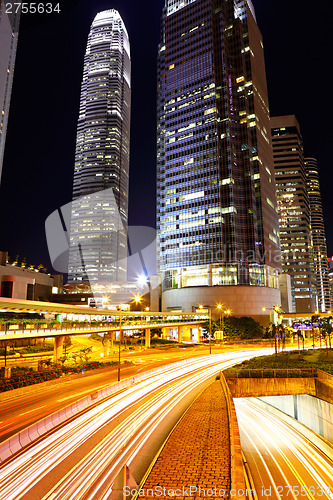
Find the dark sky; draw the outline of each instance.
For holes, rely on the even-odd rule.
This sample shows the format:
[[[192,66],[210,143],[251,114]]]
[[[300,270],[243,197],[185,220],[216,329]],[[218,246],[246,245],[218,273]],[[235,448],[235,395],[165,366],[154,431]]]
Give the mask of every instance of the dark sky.
[[[51,273],[44,228],[45,220],[50,213],[71,201],[76,131],[84,54],[90,25],[97,12],[109,8],[117,8],[123,18],[130,36],[132,60],[132,111],[129,224],[155,226],[156,55],[159,40],[160,18],[164,0],[69,0],[60,2],[61,14],[26,14],[22,16],[4,164],[0,192],[0,249],[8,251],[10,256],[26,257],[29,264],[45,263]],[[325,0],[310,8],[305,0],[253,0],[260,29],[263,33],[271,115],[295,114],[300,122],[306,155],[316,157],[319,163],[329,254],[333,255],[333,232],[331,176],[332,161],[331,148],[332,137],[331,114],[332,109],[330,68],[332,1]]]

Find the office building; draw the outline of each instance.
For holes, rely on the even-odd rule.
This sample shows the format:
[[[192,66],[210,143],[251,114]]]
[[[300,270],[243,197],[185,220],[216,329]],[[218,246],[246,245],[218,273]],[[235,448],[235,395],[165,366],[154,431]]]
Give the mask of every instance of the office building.
[[[128,201],[130,131],[131,86],[131,67],[129,38],[123,21],[117,10],[107,10],[97,14],[90,29],[85,57],[77,134],[73,194],[69,259],[69,282],[78,283],[89,283],[96,290],[105,291],[109,284],[126,281],[126,273]]]
[[[330,290],[331,296],[333,299],[333,257],[329,257],[331,258],[328,258],[328,262],[329,270],[328,275]]]
[[[1,180],[2,168],[3,164],[6,136],[9,112],[16,54],[18,39],[18,35],[20,15],[20,8],[16,14],[14,7],[13,13],[6,13],[7,6],[12,5],[5,2],[0,2],[0,182]]]
[[[236,315],[262,316],[264,307],[269,311],[280,304],[278,277],[281,261],[276,195],[270,131],[270,122],[262,36],[257,25],[252,1],[190,0],[167,0],[163,11],[158,63],[157,216],[159,268],[162,278],[162,310],[176,310],[191,311],[203,305],[215,315],[217,303],[223,303]]]
[[[332,309],[332,304],[331,293],[328,274],[329,270],[327,255],[327,250],[325,230],[321,194],[318,167],[316,158],[305,158],[305,169],[308,195],[309,197],[311,226],[313,243],[314,261],[317,290],[318,303],[317,308],[319,312],[324,312]]]
[[[316,282],[314,270],[313,245],[311,231],[310,210],[304,160],[303,142],[299,125],[295,115],[271,117],[272,136],[275,172],[278,205],[283,272],[289,273],[293,281],[295,299],[296,313],[313,312],[317,309],[317,301]]]

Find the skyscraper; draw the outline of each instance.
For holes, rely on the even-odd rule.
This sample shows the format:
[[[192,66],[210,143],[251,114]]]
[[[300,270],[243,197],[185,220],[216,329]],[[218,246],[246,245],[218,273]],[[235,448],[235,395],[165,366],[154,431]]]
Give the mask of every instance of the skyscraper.
[[[69,282],[88,282],[96,287],[110,283],[126,281],[126,273],[128,200],[130,132],[131,84],[131,67],[129,38],[123,21],[117,10],[107,10],[97,14],[90,29],[85,57],[77,134],[73,194],[69,262]]]
[[[313,158],[305,158],[305,168],[308,196],[309,194],[310,214],[311,226],[313,243],[314,259],[318,301],[318,309],[321,313],[332,309],[332,301],[329,280],[329,269],[327,255],[327,249],[322,204],[318,169],[317,160]]]
[[[307,188],[304,158],[303,142],[299,125],[295,115],[272,117],[271,120],[274,160],[279,216],[283,271],[289,274],[293,278],[296,312],[313,312],[317,309],[316,294],[316,282],[314,270],[313,247],[311,229],[309,199]]]
[[[256,22],[253,5],[250,0],[166,0],[162,18],[161,41],[159,48],[158,70],[157,215],[159,267],[162,277],[162,306],[164,310],[171,309],[193,310],[201,304],[209,306],[213,314],[218,301],[232,308],[234,314],[262,315],[262,307],[269,309],[280,304],[278,273],[280,262],[279,232],[271,142],[268,101],[262,37]]]
[[[16,54],[18,38],[18,34],[20,14],[21,9],[11,8],[13,4],[9,4],[0,1],[0,181],[1,179],[3,161],[9,112]],[[10,10],[12,12],[7,14],[6,9]]]

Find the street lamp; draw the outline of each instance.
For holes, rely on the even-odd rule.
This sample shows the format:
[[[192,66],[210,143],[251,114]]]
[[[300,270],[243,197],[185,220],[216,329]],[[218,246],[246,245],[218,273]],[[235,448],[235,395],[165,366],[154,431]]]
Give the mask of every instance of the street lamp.
[[[223,308],[222,304],[218,304],[217,307],[218,311],[219,309],[220,315],[220,332],[222,332],[222,339],[220,340],[224,340],[224,333],[221,325],[222,319],[222,308]]]
[[[274,335],[275,349],[275,355],[277,355],[277,337],[275,321],[274,316],[274,312],[278,313],[280,309],[279,306],[274,306],[270,307],[263,307],[262,310],[265,311],[268,309],[269,311],[269,322],[272,326],[272,334]],[[271,313],[273,313],[273,316],[271,316]],[[272,319],[273,317],[273,321]]]
[[[135,304],[138,305],[141,301],[141,297],[140,295],[136,295],[134,298]]]
[[[209,311],[209,351],[210,355],[212,353],[211,344],[211,329],[212,331],[211,324],[211,306],[205,306]],[[201,311],[204,307],[203,305],[199,305],[199,309],[201,309]]]
[[[231,310],[230,309],[226,310],[222,310],[224,309],[222,304],[218,304],[217,307],[220,313],[220,330],[222,333],[222,339],[220,340],[224,340],[224,318],[226,314],[229,315],[231,314]]]
[[[120,309],[119,314],[119,341],[118,360],[118,383],[120,380],[120,375],[121,357],[121,347],[122,329],[122,314]]]

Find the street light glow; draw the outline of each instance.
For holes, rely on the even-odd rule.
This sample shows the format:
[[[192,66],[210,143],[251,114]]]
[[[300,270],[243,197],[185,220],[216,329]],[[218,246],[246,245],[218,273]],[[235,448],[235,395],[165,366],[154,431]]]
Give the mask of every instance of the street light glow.
[[[146,285],[147,281],[147,279],[145,275],[140,275],[137,280],[137,282],[139,286],[143,286]]]

